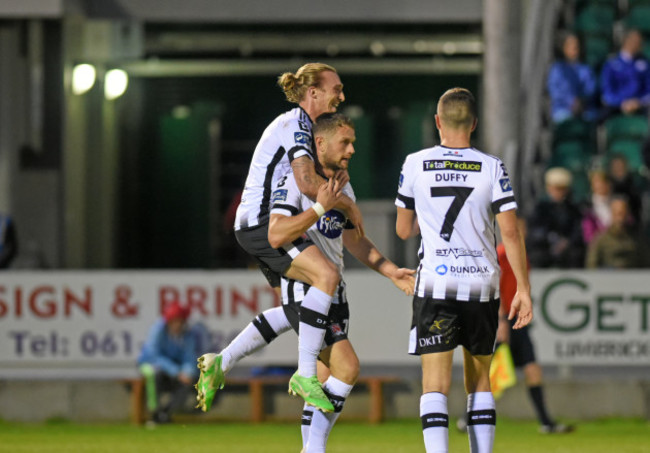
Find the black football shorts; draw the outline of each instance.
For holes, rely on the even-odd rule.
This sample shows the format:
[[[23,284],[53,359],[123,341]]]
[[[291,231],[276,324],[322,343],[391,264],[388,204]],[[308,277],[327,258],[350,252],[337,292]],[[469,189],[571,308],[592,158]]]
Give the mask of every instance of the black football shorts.
[[[467,349],[472,355],[490,355],[494,352],[498,320],[499,299],[494,299],[488,302],[445,300],[414,296],[412,324],[409,341],[409,354],[418,355],[447,351],[452,350],[461,345]]]
[[[294,258],[309,246],[314,245],[312,241],[305,235],[301,236],[290,244],[290,246],[275,249],[268,243],[268,222],[253,227],[237,230],[235,232],[235,236],[241,247],[257,261],[260,269],[269,283],[273,288],[280,287],[281,283],[281,277],[290,266]]]

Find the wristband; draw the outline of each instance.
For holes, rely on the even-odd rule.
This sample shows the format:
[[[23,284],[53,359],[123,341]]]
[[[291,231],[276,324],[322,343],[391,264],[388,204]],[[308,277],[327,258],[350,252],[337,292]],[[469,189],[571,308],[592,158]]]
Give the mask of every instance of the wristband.
[[[325,210],[321,203],[317,202],[316,203],[312,205],[312,209],[315,211],[319,218],[325,214]]]

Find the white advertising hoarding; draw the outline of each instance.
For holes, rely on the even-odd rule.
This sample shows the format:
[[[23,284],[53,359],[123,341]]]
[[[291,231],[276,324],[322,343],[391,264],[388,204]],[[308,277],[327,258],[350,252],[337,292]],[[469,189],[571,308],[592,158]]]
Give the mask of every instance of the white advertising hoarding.
[[[258,313],[279,303],[259,271],[151,271],[83,272],[5,272],[0,275],[0,378],[43,377],[128,377],[136,374],[135,360],[151,325],[159,316],[165,304],[178,300],[192,310],[191,322],[202,322],[209,332],[210,349],[220,350]],[[531,274],[535,304],[535,320],[531,332],[539,361],[544,364],[626,365],[650,365],[650,287],[646,282],[648,272],[578,272],[538,271]],[[417,365],[420,361],[406,353],[411,315],[411,302],[386,279],[370,271],[349,271],[346,277],[351,314],[350,338],[363,364]],[[296,334],[288,333],[243,363],[249,365],[292,364],[297,360]]]

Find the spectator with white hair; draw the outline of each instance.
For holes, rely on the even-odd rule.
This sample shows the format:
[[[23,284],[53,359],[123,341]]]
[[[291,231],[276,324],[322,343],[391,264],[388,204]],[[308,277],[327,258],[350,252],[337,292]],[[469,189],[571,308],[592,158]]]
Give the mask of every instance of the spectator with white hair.
[[[547,170],[545,174],[546,198],[538,202],[528,222],[529,227],[528,246],[530,262],[533,267],[548,268],[563,268],[582,267],[584,260],[584,246],[581,228],[581,213],[578,207],[570,199],[572,176],[568,170],[560,167],[555,167]]]

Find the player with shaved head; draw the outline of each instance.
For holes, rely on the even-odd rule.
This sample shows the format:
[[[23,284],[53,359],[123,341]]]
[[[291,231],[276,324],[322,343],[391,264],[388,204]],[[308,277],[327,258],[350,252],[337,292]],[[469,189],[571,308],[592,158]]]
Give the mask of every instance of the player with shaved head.
[[[421,233],[420,260],[416,282],[408,353],[421,356],[423,394],[420,401],[420,412],[426,452],[448,452],[448,420],[447,397],[450,388],[453,352],[457,346],[463,345],[465,382],[468,410],[468,430],[471,453],[492,452],[496,420],[495,402],[490,389],[489,370],[494,350],[498,322],[499,296],[499,265],[497,260],[495,222],[499,225],[508,258],[517,280],[517,290],[512,301],[509,319],[517,318],[513,328],[520,329],[532,320],[532,310],[524,244],[515,213],[517,205],[507,171],[500,160],[471,147],[470,138],[477,124],[476,103],[471,91],[461,88],[453,88],[444,93],[438,102],[435,120],[442,144],[408,155],[403,165],[396,202],[397,210],[396,232],[403,240]]]

